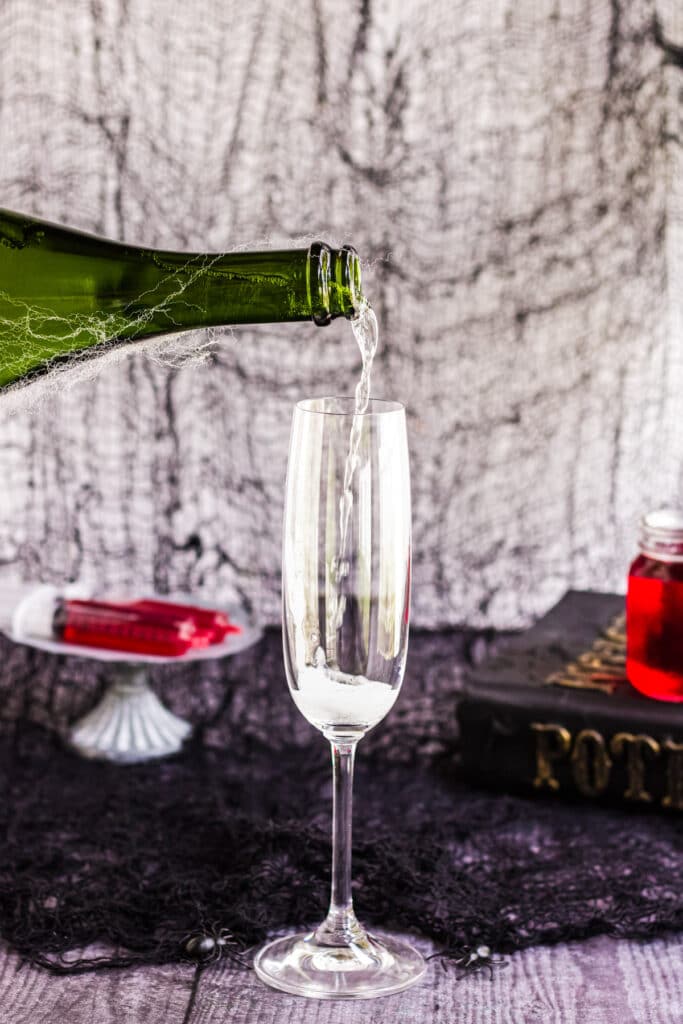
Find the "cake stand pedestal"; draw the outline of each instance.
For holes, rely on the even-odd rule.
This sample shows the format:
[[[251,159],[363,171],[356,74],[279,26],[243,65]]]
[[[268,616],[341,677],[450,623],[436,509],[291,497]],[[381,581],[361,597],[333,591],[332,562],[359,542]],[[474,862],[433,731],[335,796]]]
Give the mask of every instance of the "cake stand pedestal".
[[[69,745],[84,757],[108,760],[121,763],[136,763],[173,754],[179,751],[192,730],[190,723],[170,712],[162,703],[150,687],[146,667],[138,664],[119,664],[112,666],[111,681],[101,701],[71,728],[68,738]]]

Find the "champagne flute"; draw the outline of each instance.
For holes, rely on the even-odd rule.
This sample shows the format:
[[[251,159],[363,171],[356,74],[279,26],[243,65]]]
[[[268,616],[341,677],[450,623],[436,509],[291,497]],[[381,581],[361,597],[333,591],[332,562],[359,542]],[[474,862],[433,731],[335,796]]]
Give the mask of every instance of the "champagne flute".
[[[369,935],[355,917],[351,892],[352,777],[355,749],[359,740],[389,712],[397,697],[403,679],[408,643],[411,543],[409,466],[404,408],[397,402],[370,401],[365,412],[356,413],[353,398],[323,398],[301,401],[295,409],[290,442],[283,544],[283,633],[285,666],[290,692],[299,710],[331,743],[333,771],[332,885],[328,917],[314,932],[278,938],[259,951],[254,964],[258,976],[269,985],[291,993],[318,998],[367,998],[399,991],[418,981],[426,969],[422,956],[411,947],[392,938]]]

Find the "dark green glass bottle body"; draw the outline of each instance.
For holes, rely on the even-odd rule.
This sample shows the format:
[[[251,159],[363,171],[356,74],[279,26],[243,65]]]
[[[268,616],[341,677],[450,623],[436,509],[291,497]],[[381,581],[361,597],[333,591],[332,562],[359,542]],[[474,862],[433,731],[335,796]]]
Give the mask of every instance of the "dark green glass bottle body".
[[[99,346],[211,326],[312,320],[321,325],[338,316],[353,317],[363,305],[359,258],[350,245],[335,250],[318,241],[306,249],[218,254],[165,252],[118,243],[0,209],[0,388],[39,374],[75,352],[86,354]]]

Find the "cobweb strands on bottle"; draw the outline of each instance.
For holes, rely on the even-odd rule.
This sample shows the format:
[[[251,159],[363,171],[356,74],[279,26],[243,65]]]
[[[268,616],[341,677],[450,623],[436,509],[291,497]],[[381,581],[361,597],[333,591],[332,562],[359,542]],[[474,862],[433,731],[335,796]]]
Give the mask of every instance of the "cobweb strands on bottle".
[[[21,360],[26,358],[28,364],[36,360],[34,368],[12,383],[0,389],[0,422],[35,409],[83,383],[92,382],[106,369],[137,353],[157,365],[171,370],[211,363],[220,343],[236,344],[230,324],[189,330],[176,320],[173,312],[184,304],[193,309],[193,303],[183,297],[192,289],[199,289],[204,281],[212,275],[212,268],[221,255],[251,250],[261,252],[276,248],[271,238],[265,236],[260,241],[225,249],[222,253],[188,254],[187,259],[175,265],[156,263],[167,271],[154,286],[127,301],[120,312],[60,313],[63,297],[58,295],[54,310],[48,297],[33,304],[3,292],[0,273],[0,302],[8,312],[8,319],[0,318],[0,369],[9,375],[20,372]],[[287,239],[282,245],[286,248],[309,248],[314,236],[301,236],[295,240]],[[166,332],[146,337],[149,323]],[[46,359],[43,354],[51,349],[60,353]]]
[[[187,937],[221,929],[231,939],[224,952],[240,961],[274,929],[315,924],[328,898],[330,851],[330,788],[328,755],[294,707],[281,678],[281,638],[274,630],[253,650],[236,657],[227,677],[177,669],[163,690],[172,706],[198,723],[197,737],[181,755],[161,762],[123,767],[79,760],[46,726],[74,714],[74,671],[24,651],[12,652],[12,685],[3,678],[0,696],[16,715],[0,729],[0,936],[29,961],[65,972],[187,960]],[[353,877],[356,904],[369,926],[423,934],[441,950],[482,943],[499,952],[602,933],[643,938],[683,926],[683,873],[678,852],[683,826],[678,816],[630,813],[583,805],[486,794],[463,785],[454,769],[452,667],[455,648],[464,659],[469,639],[418,633],[413,640],[416,689],[360,747],[357,770]]]

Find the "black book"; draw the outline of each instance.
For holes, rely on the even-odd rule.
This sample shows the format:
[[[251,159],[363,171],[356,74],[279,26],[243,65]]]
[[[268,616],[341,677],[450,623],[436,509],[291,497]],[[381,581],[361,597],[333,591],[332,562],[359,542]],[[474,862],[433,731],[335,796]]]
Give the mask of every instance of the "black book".
[[[512,639],[503,651],[467,674],[464,695],[458,707],[462,769],[471,780],[497,789],[583,797],[596,800],[683,810],[683,704],[656,701],[642,696],[627,682],[625,674],[624,598],[618,595],[571,591],[532,628]]]

